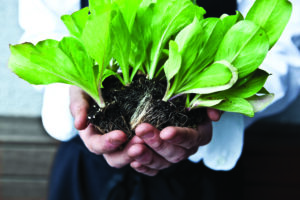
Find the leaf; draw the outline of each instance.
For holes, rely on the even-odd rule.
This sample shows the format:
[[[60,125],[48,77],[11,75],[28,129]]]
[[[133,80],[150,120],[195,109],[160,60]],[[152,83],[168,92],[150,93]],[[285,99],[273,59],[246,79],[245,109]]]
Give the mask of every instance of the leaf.
[[[214,61],[216,51],[217,51],[222,40],[225,34],[224,27],[220,19],[216,18],[207,18],[209,19],[202,20],[202,30],[203,28],[202,34],[197,36],[198,42],[200,45],[198,50],[196,51],[197,55],[192,65],[189,69],[185,69],[189,72],[184,75],[190,79],[197,79],[198,73],[196,72],[199,72],[210,64]]]
[[[149,74],[149,79],[153,79],[155,76],[156,68],[160,58],[162,50],[169,40],[172,35],[176,34],[183,28],[192,22],[194,18],[200,16],[203,18],[204,10],[199,10],[200,7],[194,5],[190,0],[172,1],[158,0],[156,4],[154,5],[153,10],[152,27],[151,25],[152,31],[152,45],[150,53],[151,58],[150,59],[150,66],[148,74]]]
[[[181,56],[178,50],[178,46],[176,42],[171,40],[169,44],[169,58],[164,65],[163,68],[164,69],[167,80],[167,88],[165,94],[165,95],[163,98],[164,101],[166,101],[170,98],[173,93],[173,91],[169,91],[170,89],[171,84],[171,80],[178,72],[181,66],[182,60]]]
[[[98,72],[99,72],[97,79],[101,82],[102,75],[105,68],[108,64],[112,57],[111,55],[112,51],[111,34],[111,25],[112,19],[114,15],[114,12],[111,5],[105,5],[98,9],[93,13],[89,16],[82,34],[81,39],[83,43],[86,48],[88,53],[98,64],[99,68]]]
[[[266,32],[269,39],[270,48],[274,47],[273,46],[279,38],[288,22],[291,15],[292,9],[292,5],[289,1],[285,0],[256,0],[255,2],[247,14],[246,19],[246,20],[250,20],[252,21],[263,28]]]
[[[208,99],[199,97],[195,100],[193,100],[191,104],[188,108],[193,109],[203,107],[210,107],[215,106],[222,102],[224,100],[222,99],[214,99],[212,98]]]
[[[89,57],[84,47],[80,41],[72,37],[65,37],[59,42],[55,40],[47,40],[39,42],[36,46],[30,43],[21,44],[10,47],[11,51],[11,55],[9,63],[9,66],[18,76],[32,84],[38,84],[63,83],[75,85],[86,91],[97,103],[101,104],[101,97],[99,97],[98,82],[95,78],[93,67],[93,59]]]
[[[190,92],[193,88],[198,90],[201,87],[203,91],[202,85],[195,86],[195,82],[199,82],[203,76],[201,74],[203,69],[208,65],[213,62],[215,53],[224,35],[223,26],[220,20],[216,18],[211,18],[199,21],[196,17],[193,22],[181,31],[180,31],[175,40],[178,44],[180,53],[182,58],[182,61],[180,71],[176,75],[173,83],[172,83],[170,91],[168,92],[168,96],[172,95],[173,93],[178,94],[186,90]],[[229,76],[232,77],[232,73],[230,72]],[[225,78],[227,74],[223,77]]]
[[[172,41],[170,41],[169,46],[169,58],[166,62],[164,66],[164,68],[165,74],[169,83],[172,78],[173,78],[175,74],[177,74],[180,68],[181,64],[181,56],[178,50],[178,46],[176,42]]]
[[[8,66],[11,70],[21,78],[24,79],[29,82],[29,83],[38,85],[43,84],[48,84],[58,82],[64,83],[71,84],[71,82],[65,79],[61,78],[61,76],[56,74],[43,66],[40,66],[30,60],[31,54],[36,51],[37,51],[37,48],[31,43],[22,43],[24,44],[10,45],[10,47],[11,55],[9,59]],[[41,74],[41,76],[37,76],[37,74]],[[58,46],[58,43],[54,45]]]
[[[254,112],[258,112],[263,110],[264,109],[272,102],[274,98],[274,94],[265,94],[260,96],[256,95],[255,95],[247,99],[248,102],[252,105]]]
[[[224,111],[230,112],[234,112],[239,113],[252,117],[254,116],[254,111],[252,105],[246,100],[242,98],[228,98],[228,99],[221,102],[220,104],[211,107],[213,108]]]
[[[133,26],[133,25],[136,15],[138,9],[140,4],[141,4],[142,0],[129,0],[131,1],[125,0],[115,0],[115,1],[119,8],[123,16],[125,22],[127,26],[130,33],[131,33]]]
[[[223,24],[226,31],[224,32],[226,32],[234,25],[238,22],[242,20],[244,20],[244,18],[242,14],[238,11],[237,10],[235,15],[231,15],[223,14],[220,18]]]
[[[200,35],[204,35],[203,32],[204,30],[201,22],[196,18],[194,18],[193,22],[180,31],[177,36],[176,35],[175,41],[178,45],[178,49],[182,56],[182,60],[183,66],[182,70],[185,70],[185,71],[181,72],[182,76],[184,74],[186,70],[187,69],[191,69],[190,67],[195,60],[198,53],[200,46],[205,42],[199,42],[199,40],[204,40],[204,37],[199,37]]]
[[[88,19],[89,12],[89,8],[87,7],[86,7],[82,9],[78,11],[77,11],[70,15],[63,15],[61,18],[68,30],[69,30],[70,34],[78,38],[80,38],[81,35],[86,23]]]
[[[226,60],[237,68],[239,74],[239,78],[243,78],[258,68],[261,63],[262,63],[268,52],[269,46],[268,39],[264,31],[257,25],[250,21],[245,20],[237,23],[228,31],[224,37],[216,54],[215,60]]]
[[[224,34],[223,26],[219,18],[209,18],[200,21],[195,18],[192,24],[188,26],[179,33],[175,40],[179,44],[179,48],[183,58],[183,66],[181,69],[182,79],[194,79],[193,75],[197,76],[199,72],[209,64],[213,62],[215,54],[222,39]]]
[[[130,46],[131,42],[130,35],[128,28],[120,11],[116,7],[116,12],[111,22],[111,33],[112,51],[112,55],[118,62],[120,66],[121,67],[125,85],[129,85],[130,81],[129,68],[129,64]]]
[[[204,94],[213,93],[218,91],[222,91],[231,88],[238,78],[238,76],[236,68],[226,61],[217,61],[203,70],[199,75],[198,77],[199,78],[194,80],[187,85],[183,87],[178,89],[177,94],[182,93],[189,93]]]
[[[237,87],[236,85],[229,89],[229,90],[221,92],[216,96],[223,96],[227,97],[230,96],[234,97],[247,98],[252,96],[259,92],[263,87],[267,79],[270,74],[264,71],[264,70],[259,69],[252,73],[250,79],[246,79],[248,80],[242,84],[240,84],[239,85],[240,79],[237,83]],[[241,80],[241,81],[245,81],[243,80]]]
[[[133,67],[133,71],[137,72],[139,67],[143,66],[147,68],[150,64],[150,54],[148,49],[151,47],[151,37],[152,32],[151,28],[153,11],[153,4],[149,2],[148,2],[147,6],[145,5],[146,1],[143,1],[141,6],[137,11],[135,22],[133,25],[133,30],[135,30],[131,32],[131,48],[129,60],[130,65]],[[134,79],[132,75],[131,80]]]

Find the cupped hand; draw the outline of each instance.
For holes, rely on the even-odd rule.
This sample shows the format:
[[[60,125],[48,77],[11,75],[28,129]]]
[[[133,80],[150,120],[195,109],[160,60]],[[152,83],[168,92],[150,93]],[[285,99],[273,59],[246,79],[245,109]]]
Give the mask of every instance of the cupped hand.
[[[119,130],[117,130],[101,135],[92,125],[88,124],[87,119],[90,97],[78,87],[71,86],[70,91],[70,109],[74,119],[75,128],[79,130],[79,134],[86,147],[92,152],[98,155],[102,154],[110,166],[119,168],[129,164],[138,172],[151,176],[156,175],[159,171],[168,167],[175,163],[179,162],[186,159],[197,151],[198,147],[207,144],[211,140],[212,134],[212,121],[218,121],[220,118],[222,113],[220,111],[212,109],[207,109],[208,120],[200,125],[196,129],[181,127],[168,127],[160,131],[149,124],[145,123],[139,125],[135,130],[136,134],[123,148],[125,142],[127,142],[127,137],[125,133]]]
[[[129,164],[129,163],[133,161],[132,158],[129,157],[127,152],[129,147],[134,144],[143,143],[143,140],[137,137],[133,137],[123,149],[119,148],[127,141],[127,137],[125,133],[121,131],[117,130],[108,133],[103,135],[99,134],[99,131],[95,129],[93,125],[88,124],[87,117],[89,107],[90,97],[83,91],[79,88],[75,86],[70,86],[70,110],[74,119],[74,124],[75,128],[79,131],[80,136],[87,149],[93,153],[99,155],[103,155],[109,165],[113,167],[119,168]]]
[[[207,109],[207,114],[209,119],[200,125],[199,125],[197,129],[182,127],[167,127],[160,131],[154,127],[149,124],[145,123],[138,126],[135,131],[137,136],[141,138],[147,145],[141,144],[133,144],[128,150],[128,154],[133,160],[130,164],[132,168],[141,173],[152,176],[157,174],[160,170],[168,167],[175,163],[179,162],[186,159],[197,151],[198,147],[205,145],[209,143],[212,137],[212,121],[218,121],[220,118],[222,113],[220,111],[212,109]]]

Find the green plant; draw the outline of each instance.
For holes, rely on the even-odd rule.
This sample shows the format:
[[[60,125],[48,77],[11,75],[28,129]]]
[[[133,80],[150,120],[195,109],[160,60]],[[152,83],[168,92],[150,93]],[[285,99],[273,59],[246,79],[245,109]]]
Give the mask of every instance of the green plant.
[[[71,34],[60,41],[47,39],[35,45],[29,43],[10,45],[11,55],[9,62],[9,68],[20,77],[33,84],[48,84],[57,82],[75,85],[81,88],[94,99],[101,108],[105,108],[105,102],[101,93],[102,82],[109,76],[116,76],[125,87],[129,85],[138,72],[145,74],[149,80],[158,79],[167,81],[167,87],[163,101],[169,101],[181,95],[186,95],[186,108],[191,109],[202,107],[212,107],[225,111],[241,113],[250,116],[267,106],[274,96],[263,88],[269,74],[259,67],[269,51],[279,38],[289,19],[292,7],[290,2],[286,0],[256,0],[245,18],[238,12],[234,15],[223,15],[219,18],[204,18],[205,10],[189,0],[114,0],[110,1],[102,0],[89,0],[90,8],[84,8],[70,15],[63,15],[62,19]],[[118,73],[118,67],[122,72]]]

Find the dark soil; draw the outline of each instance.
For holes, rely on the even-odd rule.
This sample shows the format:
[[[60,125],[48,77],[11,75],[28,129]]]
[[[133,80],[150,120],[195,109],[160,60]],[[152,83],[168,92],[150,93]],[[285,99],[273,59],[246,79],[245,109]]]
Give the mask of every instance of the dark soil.
[[[149,80],[142,75],[136,77],[129,87],[125,87],[114,77],[110,77],[105,80],[103,84],[104,87],[102,91],[103,97],[105,100],[106,106],[104,109],[100,109],[95,103],[91,106],[88,117],[89,122],[93,124],[100,132],[104,134],[113,130],[123,130],[128,136],[129,139],[135,134],[134,129],[140,124],[144,122],[151,124],[160,130],[168,126],[192,127],[194,128],[206,119],[206,112],[204,108],[196,109],[189,111],[185,108],[185,96],[181,96],[167,102],[162,101],[166,89],[166,85],[165,81]]]

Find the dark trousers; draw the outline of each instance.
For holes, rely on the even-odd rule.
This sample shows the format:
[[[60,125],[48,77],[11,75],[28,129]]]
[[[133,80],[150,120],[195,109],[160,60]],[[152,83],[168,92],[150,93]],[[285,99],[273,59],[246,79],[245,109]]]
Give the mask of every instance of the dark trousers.
[[[48,200],[126,200],[179,200],[220,199],[212,197],[218,193],[215,189],[214,181],[208,177],[214,172],[205,167],[202,163],[193,163],[187,160],[174,165],[167,169],[163,170],[153,177],[143,175],[136,172],[128,166],[120,169],[111,168],[106,162],[102,156],[98,156],[89,152],[84,145],[80,138],[77,136],[70,141],[61,143],[54,162],[50,179]]]

